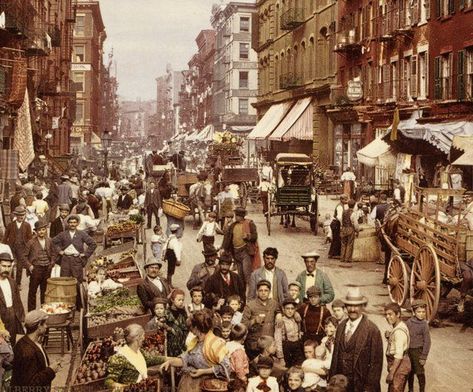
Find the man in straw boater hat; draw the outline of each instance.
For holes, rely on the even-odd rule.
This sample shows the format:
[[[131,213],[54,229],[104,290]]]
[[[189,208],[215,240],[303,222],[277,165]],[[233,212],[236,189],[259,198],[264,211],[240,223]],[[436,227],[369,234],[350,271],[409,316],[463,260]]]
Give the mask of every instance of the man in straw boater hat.
[[[51,240],[47,235],[48,221],[44,219],[39,219],[35,224],[34,230],[36,234],[27,244],[25,252],[25,265],[27,272],[30,276],[28,296],[28,311],[33,311],[36,307],[36,295],[39,286],[40,289],[40,304],[44,304],[47,280],[50,276],[55,261],[54,250]]]
[[[193,267],[191,274],[186,284],[187,288],[190,290],[194,287],[199,286],[204,287],[207,279],[215,272],[216,268],[216,262],[218,258],[218,252],[213,246],[201,252],[206,260],[202,263],[198,264]]]
[[[137,288],[137,294],[140,299],[145,310],[153,312],[156,298],[167,298],[171,291],[169,284],[165,279],[160,276],[160,272],[162,267],[162,263],[153,258],[149,258],[144,266],[146,276],[141,284]]]
[[[30,224],[25,221],[26,209],[24,206],[17,206],[13,212],[15,219],[7,225],[2,242],[10,246],[16,265],[15,271],[17,285],[21,290],[21,283],[24,258],[24,251],[28,242],[32,237],[32,229]]]
[[[345,304],[347,309],[348,318],[340,323],[336,332],[333,355],[330,369],[329,378],[337,374],[343,374],[348,378],[349,382],[347,392],[361,392],[368,391],[377,392],[381,391],[380,382],[383,364],[383,344],[381,334],[377,326],[367,318],[364,314],[368,301],[366,297],[361,294],[359,287],[352,287],[342,300]]]

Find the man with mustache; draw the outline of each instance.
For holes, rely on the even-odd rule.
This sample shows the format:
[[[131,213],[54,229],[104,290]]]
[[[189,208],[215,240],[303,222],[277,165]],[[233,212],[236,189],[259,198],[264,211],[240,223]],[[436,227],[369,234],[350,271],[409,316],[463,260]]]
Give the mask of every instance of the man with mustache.
[[[337,329],[335,339],[334,348],[330,370],[329,379],[333,376],[338,374],[342,374],[348,378],[349,384],[346,390],[349,392],[377,392],[381,391],[380,382],[383,364],[383,346],[381,334],[377,326],[372,322],[363,314],[365,310],[368,300],[361,293],[359,287],[349,288],[346,297],[342,299],[346,306],[349,318],[341,322]]]

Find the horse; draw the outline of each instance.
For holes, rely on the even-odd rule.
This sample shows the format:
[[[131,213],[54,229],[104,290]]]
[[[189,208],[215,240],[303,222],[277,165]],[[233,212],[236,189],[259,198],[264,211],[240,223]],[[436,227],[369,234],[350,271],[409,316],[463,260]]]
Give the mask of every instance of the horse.
[[[206,181],[204,182],[200,181],[196,183],[191,185],[189,189],[189,199],[190,207],[194,221],[194,226],[196,227],[204,222],[207,213],[211,211],[212,205],[212,191],[213,187],[211,183]]]

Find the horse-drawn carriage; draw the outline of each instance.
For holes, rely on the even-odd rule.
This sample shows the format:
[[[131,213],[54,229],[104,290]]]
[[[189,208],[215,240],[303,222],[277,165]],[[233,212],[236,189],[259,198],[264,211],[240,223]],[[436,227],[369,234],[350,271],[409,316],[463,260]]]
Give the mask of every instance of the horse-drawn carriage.
[[[435,319],[441,297],[446,296],[450,290],[461,282],[461,273],[459,264],[472,256],[473,252],[469,249],[469,244],[473,237],[473,233],[462,222],[464,215],[462,211],[464,189],[416,188],[417,207],[413,208],[390,210],[381,228],[381,232],[391,254],[388,270],[388,289],[391,300],[402,306],[416,299],[423,299],[427,305],[427,320]],[[457,209],[455,217],[448,217],[443,210],[453,211]]]
[[[282,220],[284,215],[288,219],[292,215],[294,220],[296,216],[308,216],[311,229],[317,235],[317,230],[318,204],[313,167],[313,163],[310,157],[304,154],[290,153],[281,153],[276,156],[274,165],[275,183],[275,187],[274,191],[269,193],[268,198],[268,208],[266,214],[266,222],[269,236],[271,233],[271,218],[274,216],[280,216]]]
[[[257,168],[233,167],[225,167],[222,171],[220,176],[219,187],[219,192],[223,191],[226,185],[234,184],[238,186],[238,190],[239,202],[242,207],[246,208],[247,202],[250,194],[253,190],[254,184],[259,181],[258,170]]]

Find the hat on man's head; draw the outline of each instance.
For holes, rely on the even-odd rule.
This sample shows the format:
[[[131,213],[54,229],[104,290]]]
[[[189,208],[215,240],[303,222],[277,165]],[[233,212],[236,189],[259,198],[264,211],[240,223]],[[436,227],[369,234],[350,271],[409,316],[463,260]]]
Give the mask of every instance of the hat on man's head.
[[[314,296],[320,296],[321,294],[321,289],[315,286],[311,286],[306,290],[306,294],[308,298]]]
[[[412,301],[411,305],[411,309],[414,310],[418,308],[419,307],[426,307],[427,305],[425,301],[421,299],[416,299]]]
[[[155,265],[159,266],[160,269],[162,267],[162,263],[153,258],[148,258],[144,266],[144,268],[146,268],[150,266]]]
[[[171,224],[169,228],[171,232],[174,232],[179,230],[180,228],[181,227],[177,224]]]
[[[340,299],[336,299],[332,302],[331,307],[332,305],[332,309],[335,308],[345,308],[345,303]]]
[[[36,231],[42,228],[48,227],[49,223],[47,220],[40,218],[39,220],[35,222],[34,226],[34,230]]]
[[[73,219],[77,220],[77,222],[80,222],[80,218],[79,216],[75,214],[73,214],[69,215],[66,219],[66,222],[68,222]]]
[[[288,287],[292,286],[296,286],[300,289],[298,290],[302,290],[302,285],[301,283],[297,281],[292,281],[294,282],[290,282],[288,285]]]
[[[309,258],[313,258],[317,259],[320,258],[320,254],[318,252],[314,251],[310,251],[301,255],[302,258],[304,259]]]
[[[244,208],[239,206],[240,207],[236,207],[234,210],[235,215],[243,217],[245,217],[247,213],[247,210]]]
[[[64,211],[70,211],[70,208],[68,204],[59,204],[58,209],[59,207],[60,212],[61,210]]]
[[[232,255],[225,253],[218,258],[219,262],[219,264],[226,264],[231,265],[233,261]]]
[[[362,295],[359,287],[350,287],[346,295],[342,300],[343,301],[345,305],[366,305],[368,302],[368,298]]]
[[[63,180],[68,180],[71,178],[67,175],[62,175],[61,178]]]
[[[264,279],[260,280],[257,284],[257,289],[261,286],[267,286],[270,290],[271,288],[271,284],[268,280]]]
[[[48,315],[47,313],[41,310],[34,310],[29,312],[28,312],[25,317],[24,323],[26,327],[32,327],[38,324],[42,321],[47,320],[49,316]]]
[[[218,255],[218,253],[217,249],[213,246],[209,246],[209,247],[203,250],[202,253],[204,257],[208,257],[216,255]]]
[[[6,252],[2,252],[1,254],[0,252],[0,261],[8,261],[12,262],[14,261],[12,255]]]
[[[268,356],[260,356],[259,358],[258,356],[258,361],[256,365],[257,369],[262,368],[272,369],[274,362],[272,358]]]
[[[72,181],[70,182],[77,183],[78,183],[78,178],[75,176],[73,176],[70,180]]]
[[[15,208],[13,214],[19,216],[25,215],[26,213],[26,208],[24,206],[20,205]]]

